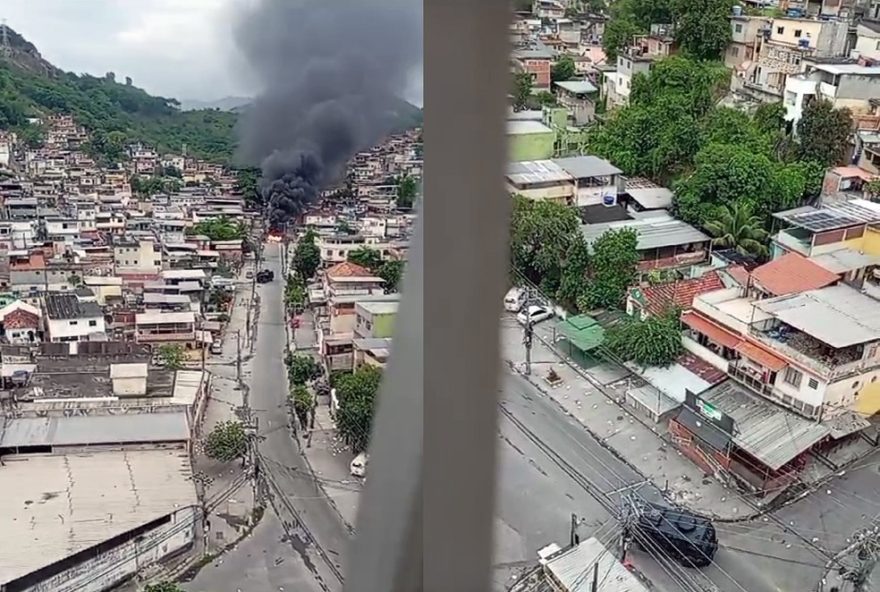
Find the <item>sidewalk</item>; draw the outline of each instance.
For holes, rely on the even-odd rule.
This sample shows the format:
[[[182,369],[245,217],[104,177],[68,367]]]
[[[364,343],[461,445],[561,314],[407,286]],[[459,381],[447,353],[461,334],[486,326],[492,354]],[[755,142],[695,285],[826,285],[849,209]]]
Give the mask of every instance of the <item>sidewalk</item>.
[[[698,467],[685,458],[664,438],[666,425],[653,423],[636,415],[621,403],[632,378],[620,367],[602,363],[583,371],[584,376],[566,363],[563,356],[547,345],[552,339],[550,325],[537,325],[532,347],[532,371],[528,380],[558,404],[568,414],[574,417],[592,434],[661,490],[666,489],[669,500],[706,516],[723,520],[741,520],[757,513],[738,492],[705,475]],[[518,371],[522,371],[525,354],[522,327],[512,318],[505,316],[502,320],[502,356]],[[544,379],[552,367],[562,380],[562,384],[552,389]],[[600,385],[618,401],[612,401],[595,386]]]
[[[202,440],[194,444],[193,461],[195,476],[201,486],[205,508],[205,554],[217,555],[244,535],[251,521],[255,504],[254,490],[240,461],[225,463],[208,458],[203,451]],[[241,419],[244,392],[236,379],[236,362],[238,350],[237,336],[240,331],[243,350],[246,339],[248,310],[251,305],[251,283],[245,280],[245,274],[253,265],[247,262],[241,271],[230,318],[223,336],[223,354],[210,356],[206,364],[206,369],[211,375],[211,387],[200,430],[201,437],[205,438],[217,424],[224,421]]]

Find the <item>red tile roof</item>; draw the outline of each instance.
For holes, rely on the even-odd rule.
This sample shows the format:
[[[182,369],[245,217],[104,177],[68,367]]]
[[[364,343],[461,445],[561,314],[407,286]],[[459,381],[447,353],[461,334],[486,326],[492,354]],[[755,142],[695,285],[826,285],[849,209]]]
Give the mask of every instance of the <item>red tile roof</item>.
[[[734,280],[741,285],[744,286],[748,285],[750,275],[747,269],[741,265],[733,265],[722,270],[725,272]]]
[[[721,382],[727,378],[727,374],[704,360],[689,352],[686,352],[676,361],[681,365],[700,378],[713,385]]]
[[[661,314],[671,306],[677,307],[686,310],[691,308],[695,297],[707,292],[723,289],[724,285],[715,271],[710,271],[698,278],[689,279],[660,285],[646,287],[641,290],[641,302],[648,313],[656,315]]]
[[[3,324],[6,329],[37,328],[39,325],[39,317],[36,315],[28,311],[20,309],[16,309],[6,315],[3,320]]]
[[[754,269],[751,273],[752,279],[758,286],[774,296],[798,293],[824,287],[834,283],[839,279],[837,275],[797,253],[792,252],[784,255]]]
[[[361,277],[372,277],[375,275],[364,267],[348,261],[346,261],[335,265],[327,270],[326,274],[328,278]]]

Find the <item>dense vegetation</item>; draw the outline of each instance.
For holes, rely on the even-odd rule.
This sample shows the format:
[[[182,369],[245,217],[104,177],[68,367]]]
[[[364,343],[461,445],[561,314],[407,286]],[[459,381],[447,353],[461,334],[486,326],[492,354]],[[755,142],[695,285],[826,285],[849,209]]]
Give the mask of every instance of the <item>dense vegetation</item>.
[[[233,113],[211,110],[181,112],[177,100],[152,96],[134,85],[117,83],[111,74],[102,78],[63,72],[52,77],[17,68],[9,63],[0,63],[0,128],[29,129],[28,118],[51,113],[71,114],[93,134],[91,149],[98,155],[117,159],[125,142],[142,141],[162,152],[180,152],[185,144],[189,153],[211,160],[224,161],[230,157],[234,145],[233,128],[236,117]]]
[[[730,73],[718,63],[673,56],[659,62],[648,76],[638,75],[634,78],[630,104],[614,112],[603,125],[595,129],[590,139],[590,151],[611,160],[627,174],[647,177],[675,189],[675,214],[686,222],[702,227],[716,226],[735,209],[760,227],[766,225],[772,212],[796,206],[819,194],[824,169],[841,162],[852,123],[850,113],[818,100],[806,106],[795,136],[787,128],[781,103],[763,105],[750,113],[718,105],[717,101],[725,92]]]

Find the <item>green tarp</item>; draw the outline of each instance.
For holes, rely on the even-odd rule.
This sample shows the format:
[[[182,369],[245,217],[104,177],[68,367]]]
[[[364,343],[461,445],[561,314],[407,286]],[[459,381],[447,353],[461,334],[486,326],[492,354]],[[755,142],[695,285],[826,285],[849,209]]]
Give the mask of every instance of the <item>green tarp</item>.
[[[604,342],[605,332],[604,328],[592,317],[588,315],[578,315],[556,323],[556,328],[557,332],[563,335],[567,341],[579,350],[583,352],[588,352],[599,346]]]

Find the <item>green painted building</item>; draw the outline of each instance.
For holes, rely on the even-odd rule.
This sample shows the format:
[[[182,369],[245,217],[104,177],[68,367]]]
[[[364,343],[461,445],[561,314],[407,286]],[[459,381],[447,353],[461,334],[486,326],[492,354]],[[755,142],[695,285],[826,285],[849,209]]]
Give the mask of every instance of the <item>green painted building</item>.
[[[398,306],[398,301],[368,301],[366,302],[357,302],[355,309],[357,317],[355,327],[355,333],[358,337],[369,338],[392,338],[394,323]]]
[[[556,132],[539,121],[529,120],[510,120],[507,125],[507,132],[510,155],[509,156],[510,161],[515,162],[533,160],[543,160],[552,158],[556,139]]]

